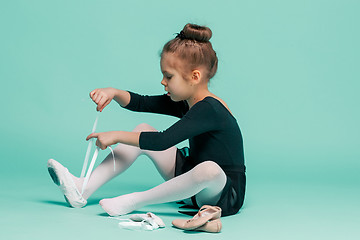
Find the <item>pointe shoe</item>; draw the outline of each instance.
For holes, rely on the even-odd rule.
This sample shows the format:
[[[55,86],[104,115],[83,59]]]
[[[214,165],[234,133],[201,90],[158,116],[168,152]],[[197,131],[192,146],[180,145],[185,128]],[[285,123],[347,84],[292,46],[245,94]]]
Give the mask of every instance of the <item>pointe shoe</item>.
[[[51,177],[54,182],[59,188],[64,195],[65,199],[68,203],[71,206],[75,208],[80,208],[86,205],[87,201],[83,198],[81,194],[77,188],[68,169],[63,166],[58,162],[53,159],[49,159],[47,165],[49,173]]]
[[[203,231],[212,233],[216,233],[220,232],[222,227],[222,223],[220,219],[220,218],[213,220],[206,223],[198,228],[194,229],[194,231]]]
[[[210,220],[212,220],[220,218],[221,214],[221,208],[217,206],[203,205],[205,206],[202,206],[198,213],[191,219],[190,220],[180,219],[176,219],[172,221],[172,224],[176,227],[186,230],[192,230],[200,227],[206,223]]]

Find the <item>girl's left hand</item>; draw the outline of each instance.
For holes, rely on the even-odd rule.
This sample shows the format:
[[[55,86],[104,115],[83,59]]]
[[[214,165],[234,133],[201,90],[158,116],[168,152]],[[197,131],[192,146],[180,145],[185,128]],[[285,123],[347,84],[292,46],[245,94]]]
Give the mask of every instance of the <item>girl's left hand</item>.
[[[86,141],[87,141],[92,138],[97,138],[96,144],[100,149],[104,150],[109,146],[118,143],[117,138],[117,132],[115,131],[111,131],[109,132],[93,133],[87,136]]]

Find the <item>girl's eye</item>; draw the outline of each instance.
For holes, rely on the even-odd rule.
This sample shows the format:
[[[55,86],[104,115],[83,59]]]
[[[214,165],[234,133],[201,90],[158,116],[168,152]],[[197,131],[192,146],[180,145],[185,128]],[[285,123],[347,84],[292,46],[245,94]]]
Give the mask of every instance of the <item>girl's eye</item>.
[[[166,79],[170,80],[172,77],[173,76],[166,76]]]

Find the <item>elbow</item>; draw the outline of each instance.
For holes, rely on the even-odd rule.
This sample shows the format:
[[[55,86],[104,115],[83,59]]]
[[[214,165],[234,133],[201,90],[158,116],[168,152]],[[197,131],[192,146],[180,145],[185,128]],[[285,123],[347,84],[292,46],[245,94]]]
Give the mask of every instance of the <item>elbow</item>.
[[[159,151],[163,151],[173,146],[172,141],[169,141],[169,140],[163,132],[142,132],[141,135],[139,143],[140,148],[146,150]]]
[[[157,151],[162,151],[166,150],[171,147],[173,146],[169,141],[165,139],[160,138],[158,139],[153,139],[153,148],[150,150]]]

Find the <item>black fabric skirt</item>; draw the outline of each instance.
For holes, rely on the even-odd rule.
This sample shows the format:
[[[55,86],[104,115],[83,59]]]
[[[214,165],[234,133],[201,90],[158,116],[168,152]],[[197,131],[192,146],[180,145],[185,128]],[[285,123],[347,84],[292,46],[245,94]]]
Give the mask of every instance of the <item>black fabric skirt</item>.
[[[225,173],[227,177],[226,185],[223,190],[220,198],[216,205],[222,209],[222,217],[237,214],[244,202],[246,182],[245,166],[222,166],[220,163],[219,165]],[[194,162],[189,155],[189,147],[185,147],[177,150],[175,169],[175,177],[180,175],[190,170],[195,167],[198,163]],[[198,206],[195,196],[192,196],[191,199],[193,204],[196,208],[200,209],[201,206]]]

